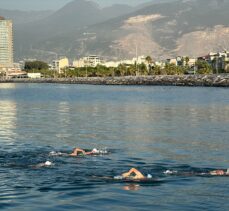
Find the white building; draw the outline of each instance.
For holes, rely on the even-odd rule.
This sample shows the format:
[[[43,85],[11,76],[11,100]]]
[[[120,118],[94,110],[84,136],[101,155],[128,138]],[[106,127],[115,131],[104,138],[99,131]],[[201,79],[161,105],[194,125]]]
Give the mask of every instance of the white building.
[[[112,67],[116,68],[117,67],[121,64],[120,61],[114,62],[116,61],[106,61],[108,62],[104,62],[103,65],[109,68]]]
[[[145,57],[146,56],[140,56],[136,58],[117,61],[103,61],[100,57],[95,55],[91,55],[91,56],[81,58],[78,60],[74,60],[73,62],[73,66],[77,68],[84,67],[95,67],[98,65],[102,65],[108,67],[117,67],[121,64],[132,65],[138,64],[142,64],[143,63],[147,65],[147,63]]]
[[[36,79],[37,78],[41,78],[41,76],[42,78],[41,73],[27,73],[28,78]]]
[[[77,68],[84,67],[96,67],[98,65],[103,65],[104,63],[102,59],[98,56],[94,55],[89,55],[91,56],[84,57],[78,60],[73,61],[73,66]]]

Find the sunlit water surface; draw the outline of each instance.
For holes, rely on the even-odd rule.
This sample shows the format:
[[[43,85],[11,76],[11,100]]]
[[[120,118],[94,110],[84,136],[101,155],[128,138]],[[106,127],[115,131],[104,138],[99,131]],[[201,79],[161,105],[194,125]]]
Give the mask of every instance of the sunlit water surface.
[[[219,168],[226,169],[229,165],[229,100],[228,89],[218,88],[153,87],[149,86],[97,86],[75,85],[37,84],[0,84],[0,208],[7,210],[51,210],[55,211],[62,210],[172,210],[228,210],[229,204],[229,177],[209,177],[173,175],[166,175],[162,172],[168,169],[180,172],[199,172]],[[150,173],[157,181],[141,183],[129,183],[103,178],[104,176],[112,177],[126,171],[135,166],[145,174]],[[101,156],[76,157],[62,156],[50,156],[48,152],[55,151],[70,153],[74,147],[108,149],[109,154]],[[37,168],[35,166],[48,160],[54,162],[54,166]]]

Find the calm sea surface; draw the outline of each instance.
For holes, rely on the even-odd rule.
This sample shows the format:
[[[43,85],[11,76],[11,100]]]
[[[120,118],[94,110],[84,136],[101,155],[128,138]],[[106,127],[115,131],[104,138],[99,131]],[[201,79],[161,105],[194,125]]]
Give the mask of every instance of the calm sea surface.
[[[0,84],[0,209],[9,210],[37,211],[44,210],[54,211],[71,210],[110,210],[114,211],[139,210],[229,210],[229,177],[193,176],[185,173],[205,172],[217,168],[225,169],[229,167],[229,90],[221,88],[154,87],[148,86],[102,86],[47,84]],[[134,166],[146,174],[151,173],[156,180],[142,183],[130,183],[104,178],[118,175]],[[59,156],[50,156],[51,151],[70,153],[74,147],[80,147],[86,149],[107,149],[110,154],[98,156],[79,157]],[[36,166],[48,160],[55,164],[50,167],[40,167]],[[165,170],[177,171],[178,175],[164,175]]]

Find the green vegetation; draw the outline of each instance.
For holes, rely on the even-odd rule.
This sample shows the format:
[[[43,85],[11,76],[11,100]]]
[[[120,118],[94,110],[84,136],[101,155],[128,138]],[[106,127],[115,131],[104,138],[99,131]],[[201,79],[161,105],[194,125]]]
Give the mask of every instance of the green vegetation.
[[[42,73],[43,77],[50,78],[59,78],[64,77],[68,78],[77,77],[109,77],[132,76],[142,76],[165,75],[182,75],[187,74],[190,69],[188,65],[189,58],[187,57],[184,58],[181,66],[177,66],[174,64],[166,64],[163,68],[154,64],[151,57],[146,57],[147,63],[129,65],[125,64],[121,64],[117,67],[106,67],[102,65],[99,65],[95,67],[68,68],[63,69],[61,74],[58,73],[54,70],[48,70],[48,64],[44,62],[40,61],[28,62],[25,63],[25,72],[37,72]],[[196,63],[196,70],[197,68],[196,74],[212,74],[213,70],[210,64],[202,60],[198,60]],[[229,67],[224,71],[225,72],[229,72]]]
[[[38,70],[45,70],[46,68],[46,71],[49,67],[48,64],[42,61],[28,61],[24,63],[26,64],[25,65],[24,67],[25,71]]]
[[[0,78],[5,76],[5,73],[4,72],[0,72]]]
[[[142,64],[134,65],[121,64],[117,67],[108,67],[110,68],[101,65],[95,66],[97,67],[91,67],[71,68],[67,68],[63,70],[61,74],[58,75],[58,77],[111,77],[134,76],[165,75],[181,75],[186,73],[187,69],[187,67],[178,67],[173,64],[167,64],[164,69],[158,66],[153,66],[149,68],[143,63]]]
[[[212,68],[206,61],[202,60],[199,60],[196,62],[197,72],[195,73],[200,74],[211,74],[213,73],[213,69]]]
[[[44,77],[49,78],[53,78],[58,74],[51,70],[49,70],[49,65],[46,63],[42,61],[27,61],[26,63],[25,61],[24,70],[28,73],[41,73]]]

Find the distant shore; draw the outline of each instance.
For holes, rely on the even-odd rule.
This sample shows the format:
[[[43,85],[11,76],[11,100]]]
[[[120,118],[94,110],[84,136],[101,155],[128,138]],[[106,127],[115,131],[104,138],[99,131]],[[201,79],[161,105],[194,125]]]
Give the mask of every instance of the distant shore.
[[[80,84],[103,85],[146,85],[169,86],[195,86],[218,87],[229,87],[229,74],[221,74],[219,75],[186,75],[170,76],[166,75],[150,76],[141,76],[111,77],[87,77],[65,78],[50,78],[30,79],[26,78],[8,79],[0,79],[0,83],[49,83],[72,84]]]

